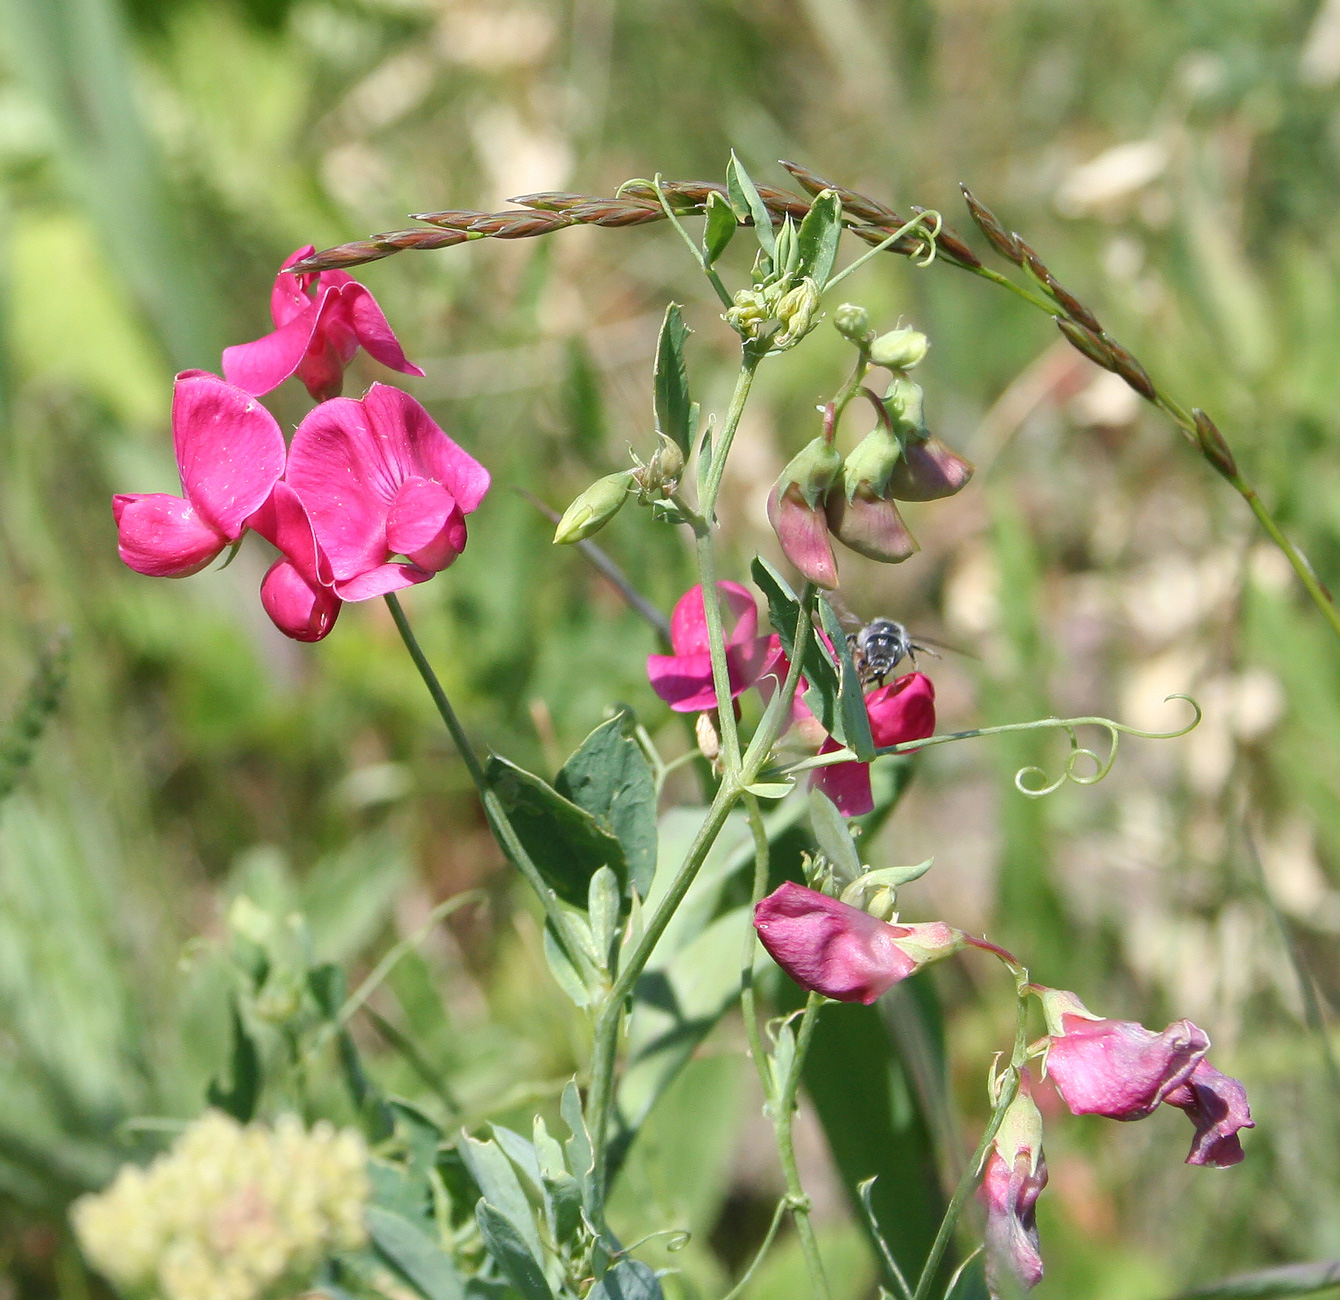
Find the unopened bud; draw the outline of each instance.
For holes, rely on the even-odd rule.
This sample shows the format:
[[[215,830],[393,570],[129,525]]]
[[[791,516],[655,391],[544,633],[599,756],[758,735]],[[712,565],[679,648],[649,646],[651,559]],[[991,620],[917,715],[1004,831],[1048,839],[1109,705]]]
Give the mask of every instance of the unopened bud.
[[[659,437],[660,445],[648,464],[640,465],[631,473],[644,499],[648,497],[656,498],[671,495],[677,488],[685,464],[682,448],[672,439],[661,433]]]
[[[1232,479],[1236,477],[1238,472],[1234,456],[1218,428],[1206,413],[1200,408],[1195,408],[1192,413],[1195,425],[1198,442],[1204,456],[1215,469],[1225,478]]]
[[[873,892],[865,903],[863,910],[882,921],[889,922],[895,921],[898,915],[895,890],[887,887],[880,887]]]
[[[695,723],[695,735],[699,748],[706,759],[710,762],[715,762],[720,753],[720,739],[712,715],[708,712],[700,712]]]
[[[620,471],[597,480],[571,503],[556,528],[552,544],[571,544],[584,540],[598,531],[616,515],[626,502],[635,471]]]
[[[901,375],[895,377],[886,392],[884,404],[899,434],[910,434],[916,437],[927,437],[927,430],[924,421],[924,393],[920,385]]]
[[[902,450],[898,440],[881,424],[866,437],[846,459],[840,478],[829,492],[826,503],[826,516],[830,530],[844,545],[869,558],[888,563],[898,563],[915,553],[918,546],[897,509],[889,492],[889,483],[901,462]]]
[[[776,316],[782,325],[781,331],[773,338],[771,346],[776,350],[788,348],[799,342],[813,327],[815,314],[820,298],[819,288],[813,280],[807,277],[783,295],[777,305]]]
[[[871,334],[869,313],[864,307],[849,303],[843,303],[834,311],[833,324],[839,332],[854,343],[865,344],[869,342]]]
[[[897,375],[888,388],[884,402],[902,447],[902,456],[887,480],[887,494],[899,501],[928,501],[953,495],[963,488],[972,476],[975,467],[948,447],[942,440],[928,431],[924,418],[924,393],[920,386],[905,376]]]
[[[899,371],[910,369],[918,364],[925,358],[929,345],[926,335],[910,327],[903,327],[880,336],[871,344],[869,353],[871,361],[876,365]]]
[[[785,492],[789,487],[796,486],[806,504],[812,507],[819,505],[831,486],[837,481],[843,466],[843,457],[832,444],[821,436],[812,440],[787,464],[777,482],[778,490]]]

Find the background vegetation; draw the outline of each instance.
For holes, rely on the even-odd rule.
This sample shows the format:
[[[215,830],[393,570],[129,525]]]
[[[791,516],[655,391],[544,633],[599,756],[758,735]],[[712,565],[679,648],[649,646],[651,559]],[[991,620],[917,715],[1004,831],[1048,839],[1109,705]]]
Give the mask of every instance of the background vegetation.
[[[64,1225],[68,1200],[162,1141],[158,1120],[195,1115],[228,1047],[226,918],[244,896],[271,927],[304,911],[316,956],[361,972],[447,896],[481,885],[489,906],[464,908],[398,966],[355,1029],[384,1085],[471,1123],[552,1105],[584,1050],[584,1026],[545,972],[536,919],[513,886],[380,603],[351,608],[319,648],[284,641],[258,607],[259,553],[180,585],[143,580],[117,561],[111,492],[174,488],[167,416],[172,374],[267,330],[268,284],[285,254],[403,225],[407,211],[484,207],[545,187],[607,193],[631,175],[719,179],[732,144],[759,180],[782,185],[781,156],[896,203],[935,206],[965,229],[954,182],[966,180],[1183,400],[1206,407],[1324,581],[1340,579],[1340,4],[1271,0],[764,0],[745,6],[704,0],[5,0],[0,13],[0,706],[16,709],[57,628],[69,628],[68,688],[28,767],[1,753],[0,913],[0,1297],[83,1299],[91,1287]],[[1159,417],[1066,347],[1040,314],[945,265],[922,271],[887,256],[852,284],[884,328],[903,315],[934,341],[922,370],[933,427],[981,467],[967,492],[912,520],[924,551],[897,570],[845,559],[844,601],[860,617],[888,613],[974,652],[932,663],[946,726],[971,726],[1057,712],[1105,712],[1142,726],[1173,726],[1168,691],[1195,694],[1207,717],[1185,741],[1129,743],[1108,783],[1030,804],[1010,784],[1035,749],[991,740],[929,754],[871,860],[938,862],[904,903],[1015,946],[1045,983],[1080,989],[1092,1007],[1153,1022],[1188,1014],[1212,1034],[1217,1065],[1245,1079],[1258,1123],[1243,1167],[1221,1175],[1183,1168],[1184,1126],[1166,1115],[1129,1128],[1071,1119],[1050,1125],[1042,1230],[1050,1274],[1037,1295],[1150,1300],[1237,1269],[1340,1255],[1340,1085],[1322,1029],[1340,996],[1340,650],[1241,504]],[[670,230],[655,226],[405,254],[361,271],[427,377],[406,385],[496,476],[462,562],[409,597],[423,637],[479,742],[549,772],[618,698],[633,704],[671,750],[685,741],[644,680],[653,634],[511,488],[560,506],[650,430],[650,359],[665,300],[686,300],[695,384],[711,399],[728,383],[733,340]],[[729,1017],[665,1101],[623,1178],[626,1225],[695,1229],[677,1263],[691,1292],[720,1293],[764,1228],[779,1178]],[[805,440],[846,345],[823,329],[762,384],[727,479],[738,562],[775,551],[761,503],[782,462]],[[981,1117],[986,1054],[1009,1038],[1010,1000],[966,961],[937,976],[954,1087],[948,1134]],[[868,1293],[875,1269],[808,1101],[804,1159],[842,1300]],[[666,610],[686,584],[681,538],[629,511],[601,540]],[[790,1294],[797,1258],[785,1240],[750,1296]],[[291,428],[307,399],[289,383],[272,405]],[[422,1049],[413,1063],[395,1045],[409,1031]]]

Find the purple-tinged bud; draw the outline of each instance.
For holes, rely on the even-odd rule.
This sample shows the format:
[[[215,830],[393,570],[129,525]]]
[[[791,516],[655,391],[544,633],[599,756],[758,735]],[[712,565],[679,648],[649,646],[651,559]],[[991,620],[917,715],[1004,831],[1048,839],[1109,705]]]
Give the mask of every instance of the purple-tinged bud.
[[[903,327],[881,335],[870,344],[869,358],[875,365],[898,371],[904,371],[917,365],[925,358],[929,345],[926,335],[910,327]]]
[[[1009,1288],[1008,1277],[1025,1288],[1033,1288],[1041,1279],[1044,1271],[1036,1222],[1036,1201],[1049,1179],[1042,1149],[1042,1119],[1032,1095],[1029,1075],[1026,1069],[1020,1073],[1019,1090],[1006,1111],[987,1156],[978,1195],[987,1210],[986,1247],[988,1284],[993,1296]]]
[[[822,436],[813,440],[787,464],[769,496],[767,506],[769,520],[788,559],[807,579],[826,589],[835,589],[838,584],[837,568],[828,534],[828,525],[823,503],[825,496],[841,471],[843,458]]]
[[[889,483],[902,459],[902,452],[898,440],[881,424],[867,436],[846,459],[839,479],[829,491],[826,501],[826,513],[829,529],[844,545],[869,558],[888,563],[900,563],[919,549],[890,496]]]
[[[902,458],[890,475],[887,492],[893,499],[904,501],[927,501],[954,495],[967,484],[976,467],[950,449],[941,439],[929,433],[924,422],[924,394],[920,386],[900,375],[891,384],[884,400],[902,447]]]
[[[593,535],[618,513],[628,498],[634,471],[621,471],[603,477],[591,485],[570,504],[557,526],[553,540],[554,545],[576,543]]]

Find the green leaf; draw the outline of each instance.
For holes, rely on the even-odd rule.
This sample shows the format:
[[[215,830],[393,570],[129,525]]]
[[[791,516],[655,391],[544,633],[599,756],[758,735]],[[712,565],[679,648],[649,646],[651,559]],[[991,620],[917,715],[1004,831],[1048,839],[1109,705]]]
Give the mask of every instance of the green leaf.
[[[684,347],[684,343],[690,332],[684,323],[679,305],[672,302],[667,307],[658,342],[654,371],[654,406],[657,431],[673,439],[687,458],[691,449],[690,415],[691,411]]]
[[[542,1116],[536,1115],[533,1121],[533,1143],[552,1210],[551,1224],[556,1242],[565,1243],[575,1237],[581,1225],[582,1196],[579,1182],[568,1170],[562,1147],[549,1133]]]
[[[703,253],[708,266],[712,266],[719,258],[733,237],[738,227],[738,221],[727,199],[718,192],[710,191],[707,199],[703,237]]]
[[[809,211],[801,223],[798,234],[800,259],[795,278],[811,278],[821,292],[831,275],[836,258],[842,226],[842,204],[836,192],[825,189],[812,203]]]
[[[808,797],[811,825],[819,848],[831,866],[838,881],[844,886],[853,882],[862,875],[862,865],[853,838],[845,820],[833,802],[821,789],[810,789]]]
[[[590,1006],[592,996],[581,975],[564,950],[550,924],[546,923],[543,935],[543,951],[548,966],[556,981],[577,1007]],[[581,918],[573,917],[572,922],[575,929]]]
[[[776,241],[771,215],[744,166],[732,150],[727,170],[727,188],[730,205],[739,221],[743,222],[752,219],[760,248],[769,259],[775,259]]]
[[[591,878],[588,901],[588,913],[593,944],[597,961],[604,970],[610,969],[616,939],[618,935],[622,901],[616,876],[607,867],[603,867]]]
[[[607,1271],[601,1279],[587,1292],[587,1300],[661,1300],[662,1290],[655,1271],[646,1264],[636,1259],[624,1258]]]
[[[428,1300],[465,1300],[465,1285],[450,1256],[414,1223],[398,1214],[375,1205],[369,1205],[364,1212],[365,1225],[378,1253]]]
[[[353,1039],[347,1029],[341,1029],[337,1037],[337,1049],[346,1083],[359,1114],[359,1118],[366,1137],[373,1143],[382,1141],[394,1132],[394,1119],[380,1090],[367,1075]]]
[[[580,1096],[575,1080],[570,1080],[563,1090],[560,1106],[560,1113],[569,1130],[571,1135],[564,1145],[568,1169],[584,1188],[584,1202],[590,1203],[590,1177],[594,1164],[592,1147],[581,1104]]]
[[[208,1103],[243,1123],[249,1122],[254,1116],[261,1086],[261,1066],[258,1050],[243,1022],[235,996],[231,1007],[233,1042],[230,1066],[230,1079],[226,1086],[220,1079],[211,1081],[207,1090]]]
[[[784,798],[794,790],[794,783],[788,781],[776,782],[758,781],[743,787],[749,792],[761,798],[772,800]]]
[[[485,778],[503,805],[513,827],[543,878],[563,900],[579,908],[586,907],[590,877],[602,866],[611,866],[623,885],[628,879],[628,867],[624,851],[614,834],[604,829],[590,812],[561,795],[543,780],[497,755],[490,755],[485,766]]]
[[[859,761],[868,762],[874,760],[875,752],[863,690],[851,654],[846,635],[830,603],[821,599],[818,603],[822,626],[836,652],[840,671],[840,690],[839,707],[841,722],[840,740],[855,752]]]
[[[486,1200],[481,1199],[476,1208],[476,1219],[487,1250],[524,1300],[553,1300],[553,1294],[545,1277],[540,1261],[538,1246],[532,1251],[516,1225],[509,1217]]]
[[[591,732],[558,773],[554,786],[560,794],[590,814],[602,830],[612,835],[620,842],[627,865],[627,880],[643,899],[647,896],[655,869],[657,852],[656,795],[654,774],[643,750],[631,733],[635,721],[630,711],[624,709]]]
[[[515,1168],[500,1146],[494,1141],[476,1141],[463,1132],[457,1150],[484,1199],[496,1213],[508,1219],[524,1241],[529,1253],[537,1259],[542,1258],[540,1241],[531,1205]]]
[[[1268,1298],[1308,1295],[1340,1286],[1340,1260],[1280,1266],[1247,1273],[1180,1293],[1175,1300],[1241,1300],[1248,1297],[1264,1300]]]

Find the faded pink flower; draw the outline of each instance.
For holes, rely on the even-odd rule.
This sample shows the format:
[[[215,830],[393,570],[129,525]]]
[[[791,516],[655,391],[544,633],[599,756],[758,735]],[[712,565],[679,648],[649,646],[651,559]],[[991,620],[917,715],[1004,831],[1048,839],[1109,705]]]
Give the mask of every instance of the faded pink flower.
[[[1022,1070],[1018,1092],[1011,1103],[994,1138],[985,1163],[978,1195],[987,1212],[986,1241],[987,1277],[992,1294],[998,1294],[1007,1273],[1025,1288],[1032,1288],[1041,1280],[1044,1271],[1036,1222],[1036,1202],[1049,1178],[1043,1153],[1041,1116],[1031,1094],[1031,1081],[1027,1070]]]
[[[361,400],[338,398],[319,404],[299,425],[290,448],[286,481],[297,494],[310,519],[316,542],[328,560],[334,592],[343,600],[363,600],[426,580],[451,564],[467,544],[466,515],[476,508],[489,488],[490,474],[441,430],[417,401],[398,389],[375,383]]]
[[[934,685],[924,673],[913,672],[867,694],[865,700],[873,741],[877,748],[923,739],[933,734],[935,728]],[[846,817],[857,816],[873,811],[873,798],[868,763],[852,761],[813,769],[810,785],[823,791]],[[820,754],[835,752],[842,747],[830,736],[820,748]]]
[[[815,506],[807,502],[801,488],[792,482],[782,490],[774,485],[767,500],[767,515],[786,557],[806,579],[827,590],[835,589],[839,584],[837,567],[829,535],[829,526],[822,500]]]
[[[289,637],[311,643],[322,639],[332,629],[343,602],[332,588],[333,578],[328,560],[320,548],[307,513],[297,495],[286,482],[277,483],[269,499],[249,521],[250,526],[283,553],[265,574],[260,589],[262,604],[277,627]]]
[[[1093,1016],[1073,993],[1049,989],[1039,993],[1050,1033],[1045,1070],[1074,1114],[1096,1114],[1124,1121],[1143,1119],[1187,1080],[1210,1046],[1208,1036],[1188,1020],[1178,1020],[1158,1034],[1132,1021],[1105,1019]]]
[[[150,576],[183,577],[198,572],[243,535],[249,518],[267,499],[284,469],[284,438],[275,420],[252,395],[204,371],[185,371],[175,378],[172,407],[174,446],[184,495],[123,493],[113,497],[113,511],[118,530],[119,554],[127,566]]]
[[[1253,1127],[1245,1087],[1237,1079],[1224,1075],[1203,1059],[1198,1061],[1186,1081],[1163,1097],[1166,1104],[1183,1109],[1192,1121],[1196,1130],[1186,1164],[1230,1167],[1245,1157],[1238,1134],[1241,1129]]]
[[[318,402],[340,396],[344,371],[361,345],[378,362],[402,373],[423,376],[423,370],[408,361],[372,293],[342,270],[296,275],[285,269],[313,253],[314,247],[309,244],[295,251],[284,263],[272,288],[271,311],[277,329],[256,341],[227,348],[223,354],[223,369],[228,381],[255,395],[267,393],[295,372]]]
[[[713,680],[703,590],[700,584],[689,589],[676,604],[671,619],[670,637],[673,653],[669,655],[648,655],[647,668],[652,688],[676,712],[700,712],[716,708],[717,700]],[[758,614],[754,596],[744,587],[728,580],[717,583],[721,599],[734,625],[726,635],[726,660],[733,699],[758,681],[768,665],[770,638],[757,635]]]
[[[857,908],[793,882],[786,882],[755,906],[754,923],[761,942],[774,959],[799,985],[835,1000],[871,1004],[893,985],[932,961],[951,955],[963,945],[962,933],[941,922],[904,925],[886,923]]]

